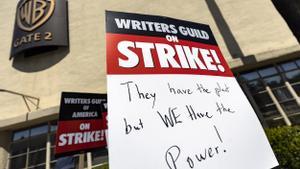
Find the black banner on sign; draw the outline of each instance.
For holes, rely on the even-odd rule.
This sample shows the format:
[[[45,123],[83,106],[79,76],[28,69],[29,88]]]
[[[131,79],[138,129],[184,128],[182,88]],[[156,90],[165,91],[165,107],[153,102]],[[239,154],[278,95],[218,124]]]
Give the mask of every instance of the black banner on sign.
[[[11,57],[21,54],[25,52],[29,52],[38,48],[42,48],[47,52],[47,47],[64,46],[68,46],[69,42],[68,37],[68,13],[67,0],[19,0],[16,10],[15,24],[14,28],[13,39],[11,49]]]
[[[91,119],[101,119],[103,118],[101,113],[103,112],[107,112],[106,107],[107,101],[106,96],[107,98],[106,94],[102,94],[82,93],[74,93],[64,92],[62,93],[60,111],[59,117],[60,121],[70,120]]]
[[[209,26],[204,24],[202,24],[181,20],[166,17],[151,15],[134,14],[130,13],[118,12],[106,11],[106,33],[125,34],[153,36],[166,37],[166,35],[172,35],[176,36],[180,39],[198,42],[206,44],[217,45],[216,41],[213,35]]]

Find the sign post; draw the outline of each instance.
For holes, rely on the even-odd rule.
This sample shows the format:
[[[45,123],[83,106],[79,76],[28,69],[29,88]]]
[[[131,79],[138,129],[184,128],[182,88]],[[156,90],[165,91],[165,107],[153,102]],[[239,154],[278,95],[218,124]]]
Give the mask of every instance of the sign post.
[[[166,17],[125,13],[106,11],[107,64],[108,102],[109,161],[110,169],[130,168],[135,169],[180,169],[197,168],[214,169],[219,168],[242,169],[269,169],[278,165],[278,164],[258,119],[251,106],[232,73],[224,58],[208,25],[200,24]]]
[[[84,156],[85,154],[84,153],[80,153],[79,156],[78,168],[80,169],[84,169]]]

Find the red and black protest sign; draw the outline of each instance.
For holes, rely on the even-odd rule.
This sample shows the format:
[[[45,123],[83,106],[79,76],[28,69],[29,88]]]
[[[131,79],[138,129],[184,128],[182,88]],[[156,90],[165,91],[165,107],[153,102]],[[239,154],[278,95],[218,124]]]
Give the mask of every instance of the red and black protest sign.
[[[254,111],[235,78],[224,58],[208,25],[161,16],[146,15],[120,12],[106,11],[107,88],[108,100],[109,164],[109,169],[188,169],[197,168],[214,169],[219,168],[242,169],[263,169],[275,167],[278,163],[267,140],[262,127]],[[249,142],[256,142],[250,145]]]
[[[86,151],[90,150],[94,148],[105,147],[106,143],[105,131],[107,128],[106,116],[107,114],[107,98],[106,94],[77,93],[63,92],[61,97],[61,101],[58,126],[56,140],[56,156],[60,156],[66,154],[75,154],[79,152]]]

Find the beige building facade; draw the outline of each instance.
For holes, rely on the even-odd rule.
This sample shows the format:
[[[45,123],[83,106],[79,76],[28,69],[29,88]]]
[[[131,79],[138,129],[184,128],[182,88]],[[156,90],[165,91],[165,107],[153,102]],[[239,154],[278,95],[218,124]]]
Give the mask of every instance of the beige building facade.
[[[286,19],[271,0],[254,0],[250,1],[228,0],[192,0],[188,1],[172,0],[133,1],[125,0],[104,1],[100,0],[68,0],[69,33],[69,49],[61,48],[31,56],[20,56],[10,59],[10,52],[15,21],[16,9],[18,1],[2,0],[0,4],[0,64],[0,169],[27,168],[37,167],[50,169],[55,165],[55,159],[52,155],[54,146],[52,142],[55,137],[55,129],[59,108],[61,91],[100,93],[106,93],[106,61],[105,38],[105,10],[117,11],[166,16],[210,25],[223,54],[233,71],[236,75],[263,124],[270,127],[280,125],[293,125],[299,123],[298,109],[300,102],[298,93],[298,76],[300,65],[297,59],[300,55],[300,47],[294,32]],[[92,156],[93,166],[98,165],[107,159],[105,149],[104,151]],[[46,141],[44,145],[31,148],[38,139]],[[40,135],[43,130],[45,135]],[[15,147],[22,149],[17,151]]]

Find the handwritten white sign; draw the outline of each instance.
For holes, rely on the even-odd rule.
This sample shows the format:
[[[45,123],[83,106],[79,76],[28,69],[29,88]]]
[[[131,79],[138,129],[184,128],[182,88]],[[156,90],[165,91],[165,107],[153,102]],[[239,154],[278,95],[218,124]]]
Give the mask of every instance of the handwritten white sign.
[[[164,17],[112,12],[107,12],[107,23],[108,109],[109,150],[109,161],[110,169],[195,169],[203,168],[208,169],[269,169],[278,165],[278,164],[257,117],[251,106],[231,72],[222,55],[208,26]]]

